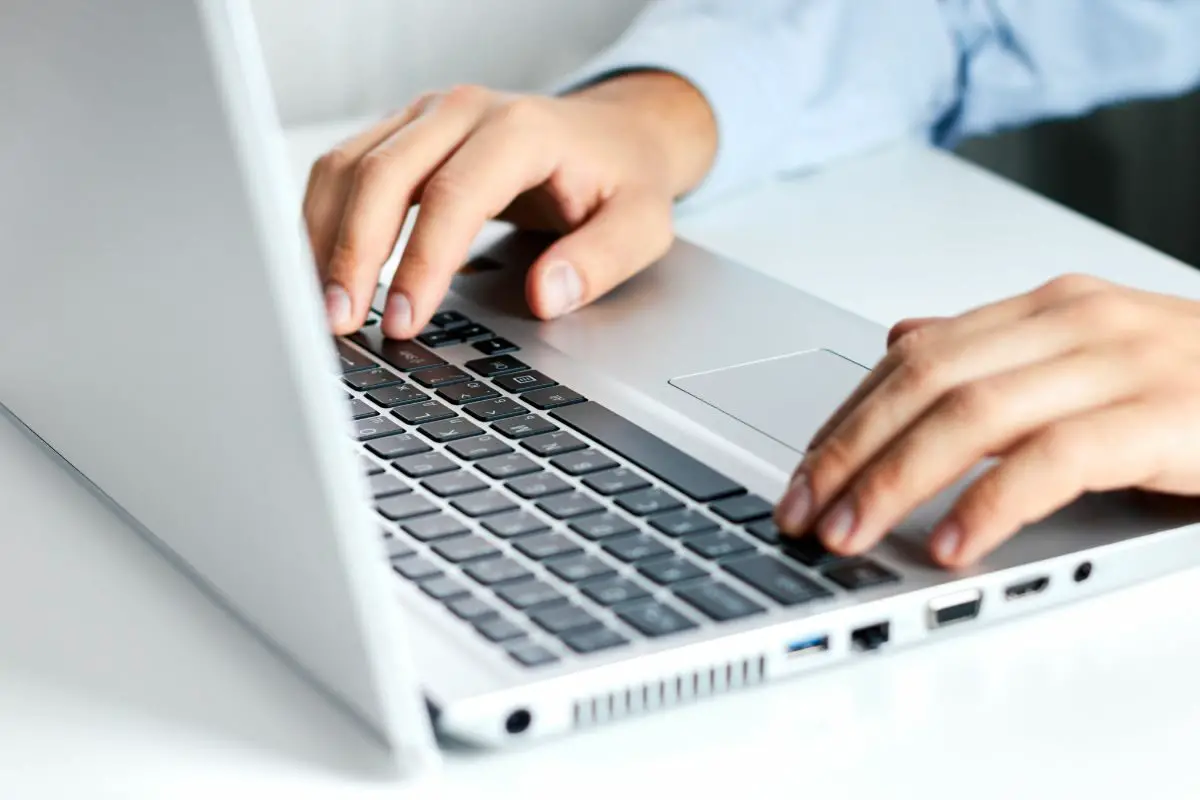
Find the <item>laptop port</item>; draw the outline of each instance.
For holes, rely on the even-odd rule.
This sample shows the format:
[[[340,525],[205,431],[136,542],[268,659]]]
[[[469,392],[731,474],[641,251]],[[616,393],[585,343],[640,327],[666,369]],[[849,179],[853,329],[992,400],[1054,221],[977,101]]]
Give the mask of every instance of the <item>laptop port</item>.
[[[1043,576],[1033,579],[1024,581],[1011,585],[1005,589],[1004,595],[1007,600],[1014,600],[1038,594],[1044,591],[1048,588],[1050,581],[1048,577]]]
[[[787,656],[791,658],[806,656],[828,651],[829,649],[829,640],[828,636],[819,636],[796,640],[789,643],[786,648]]]
[[[929,604],[928,623],[931,629],[941,628],[950,625],[975,619],[980,613],[983,598],[981,590],[973,589],[945,597],[936,599]]]
[[[868,652],[876,650],[889,641],[890,633],[890,623],[882,622],[853,630],[851,634],[851,641],[854,649],[863,652]]]

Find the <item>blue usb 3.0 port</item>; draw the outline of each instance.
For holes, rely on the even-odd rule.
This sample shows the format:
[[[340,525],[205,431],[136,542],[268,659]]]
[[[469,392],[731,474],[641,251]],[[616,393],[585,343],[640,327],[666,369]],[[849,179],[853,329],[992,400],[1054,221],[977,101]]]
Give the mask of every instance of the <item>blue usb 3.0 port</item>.
[[[789,643],[786,648],[787,653],[789,657],[795,657],[814,654],[827,651],[829,648],[829,640],[828,636],[818,636],[795,640]]]

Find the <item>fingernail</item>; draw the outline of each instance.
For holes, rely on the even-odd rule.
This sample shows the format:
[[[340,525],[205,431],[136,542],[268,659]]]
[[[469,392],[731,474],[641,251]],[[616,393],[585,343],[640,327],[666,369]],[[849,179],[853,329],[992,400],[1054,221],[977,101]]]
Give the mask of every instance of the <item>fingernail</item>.
[[[572,311],[581,303],[583,291],[582,281],[577,271],[567,262],[556,262],[548,267],[543,278],[542,287],[546,313],[551,317],[559,317]]]
[[[812,508],[812,497],[811,484],[807,473],[802,470],[797,473],[779,504],[780,516],[780,527],[784,532],[796,534],[802,532]]]
[[[962,539],[961,531],[955,522],[944,522],[935,532],[932,538],[932,552],[937,560],[944,563],[952,562],[957,555]]]
[[[827,547],[834,548],[839,547],[845,543],[853,533],[856,521],[854,510],[850,501],[846,499],[841,501],[824,517],[819,525],[819,532],[821,540]]]
[[[326,285],[324,297],[328,321],[332,327],[340,327],[348,322],[352,312],[351,300],[347,292],[341,285],[332,282]]]
[[[405,294],[397,292],[389,295],[385,309],[384,326],[389,332],[400,332],[407,331],[412,325],[413,314],[411,303]]]

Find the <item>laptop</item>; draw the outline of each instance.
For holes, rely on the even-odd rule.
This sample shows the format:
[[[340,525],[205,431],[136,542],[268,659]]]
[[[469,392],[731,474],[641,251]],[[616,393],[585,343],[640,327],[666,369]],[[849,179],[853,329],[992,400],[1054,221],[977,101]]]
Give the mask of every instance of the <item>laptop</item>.
[[[0,106],[0,239],[5,245],[6,280],[0,295],[0,400],[6,410],[215,599],[410,765],[436,760],[435,735],[489,749],[556,736],[930,642],[1144,580],[1200,561],[1200,543],[1185,512],[1143,509],[1122,494],[1090,496],[1023,533],[973,569],[954,573],[935,568],[924,554],[926,533],[961,486],[930,502],[866,557],[838,560],[810,540],[781,545],[770,511],[812,433],[884,352],[881,327],[685,242],[601,302],[552,324],[533,320],[523,305],[522,271],[545,242],[504,231],[482,238],[430,328],[414,341],[385,340],[376,319],[345,339],[330,336],[250,12],[244,1],[8,0],[0,27]]]

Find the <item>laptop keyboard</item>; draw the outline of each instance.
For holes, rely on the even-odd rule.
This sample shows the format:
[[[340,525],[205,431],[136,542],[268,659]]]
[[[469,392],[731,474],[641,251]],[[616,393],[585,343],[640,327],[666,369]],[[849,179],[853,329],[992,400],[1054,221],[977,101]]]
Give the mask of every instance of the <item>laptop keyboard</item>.
[[[781,544],[768,501],[617,414],[519,360],[519,347],[459,312],[446,309],[414,342],[384,339],[375,314],[361,331],[336,342],[356,438],[393,570],[483,637],[503,648],[515,662],[530,668],[627,646],[638,638],[653,639],[766,613],[770,607],[795,607],[899,580],[899,576],[869,558],[837,559],[812,538]],[[454,364],[438,353],[470,354]]]

